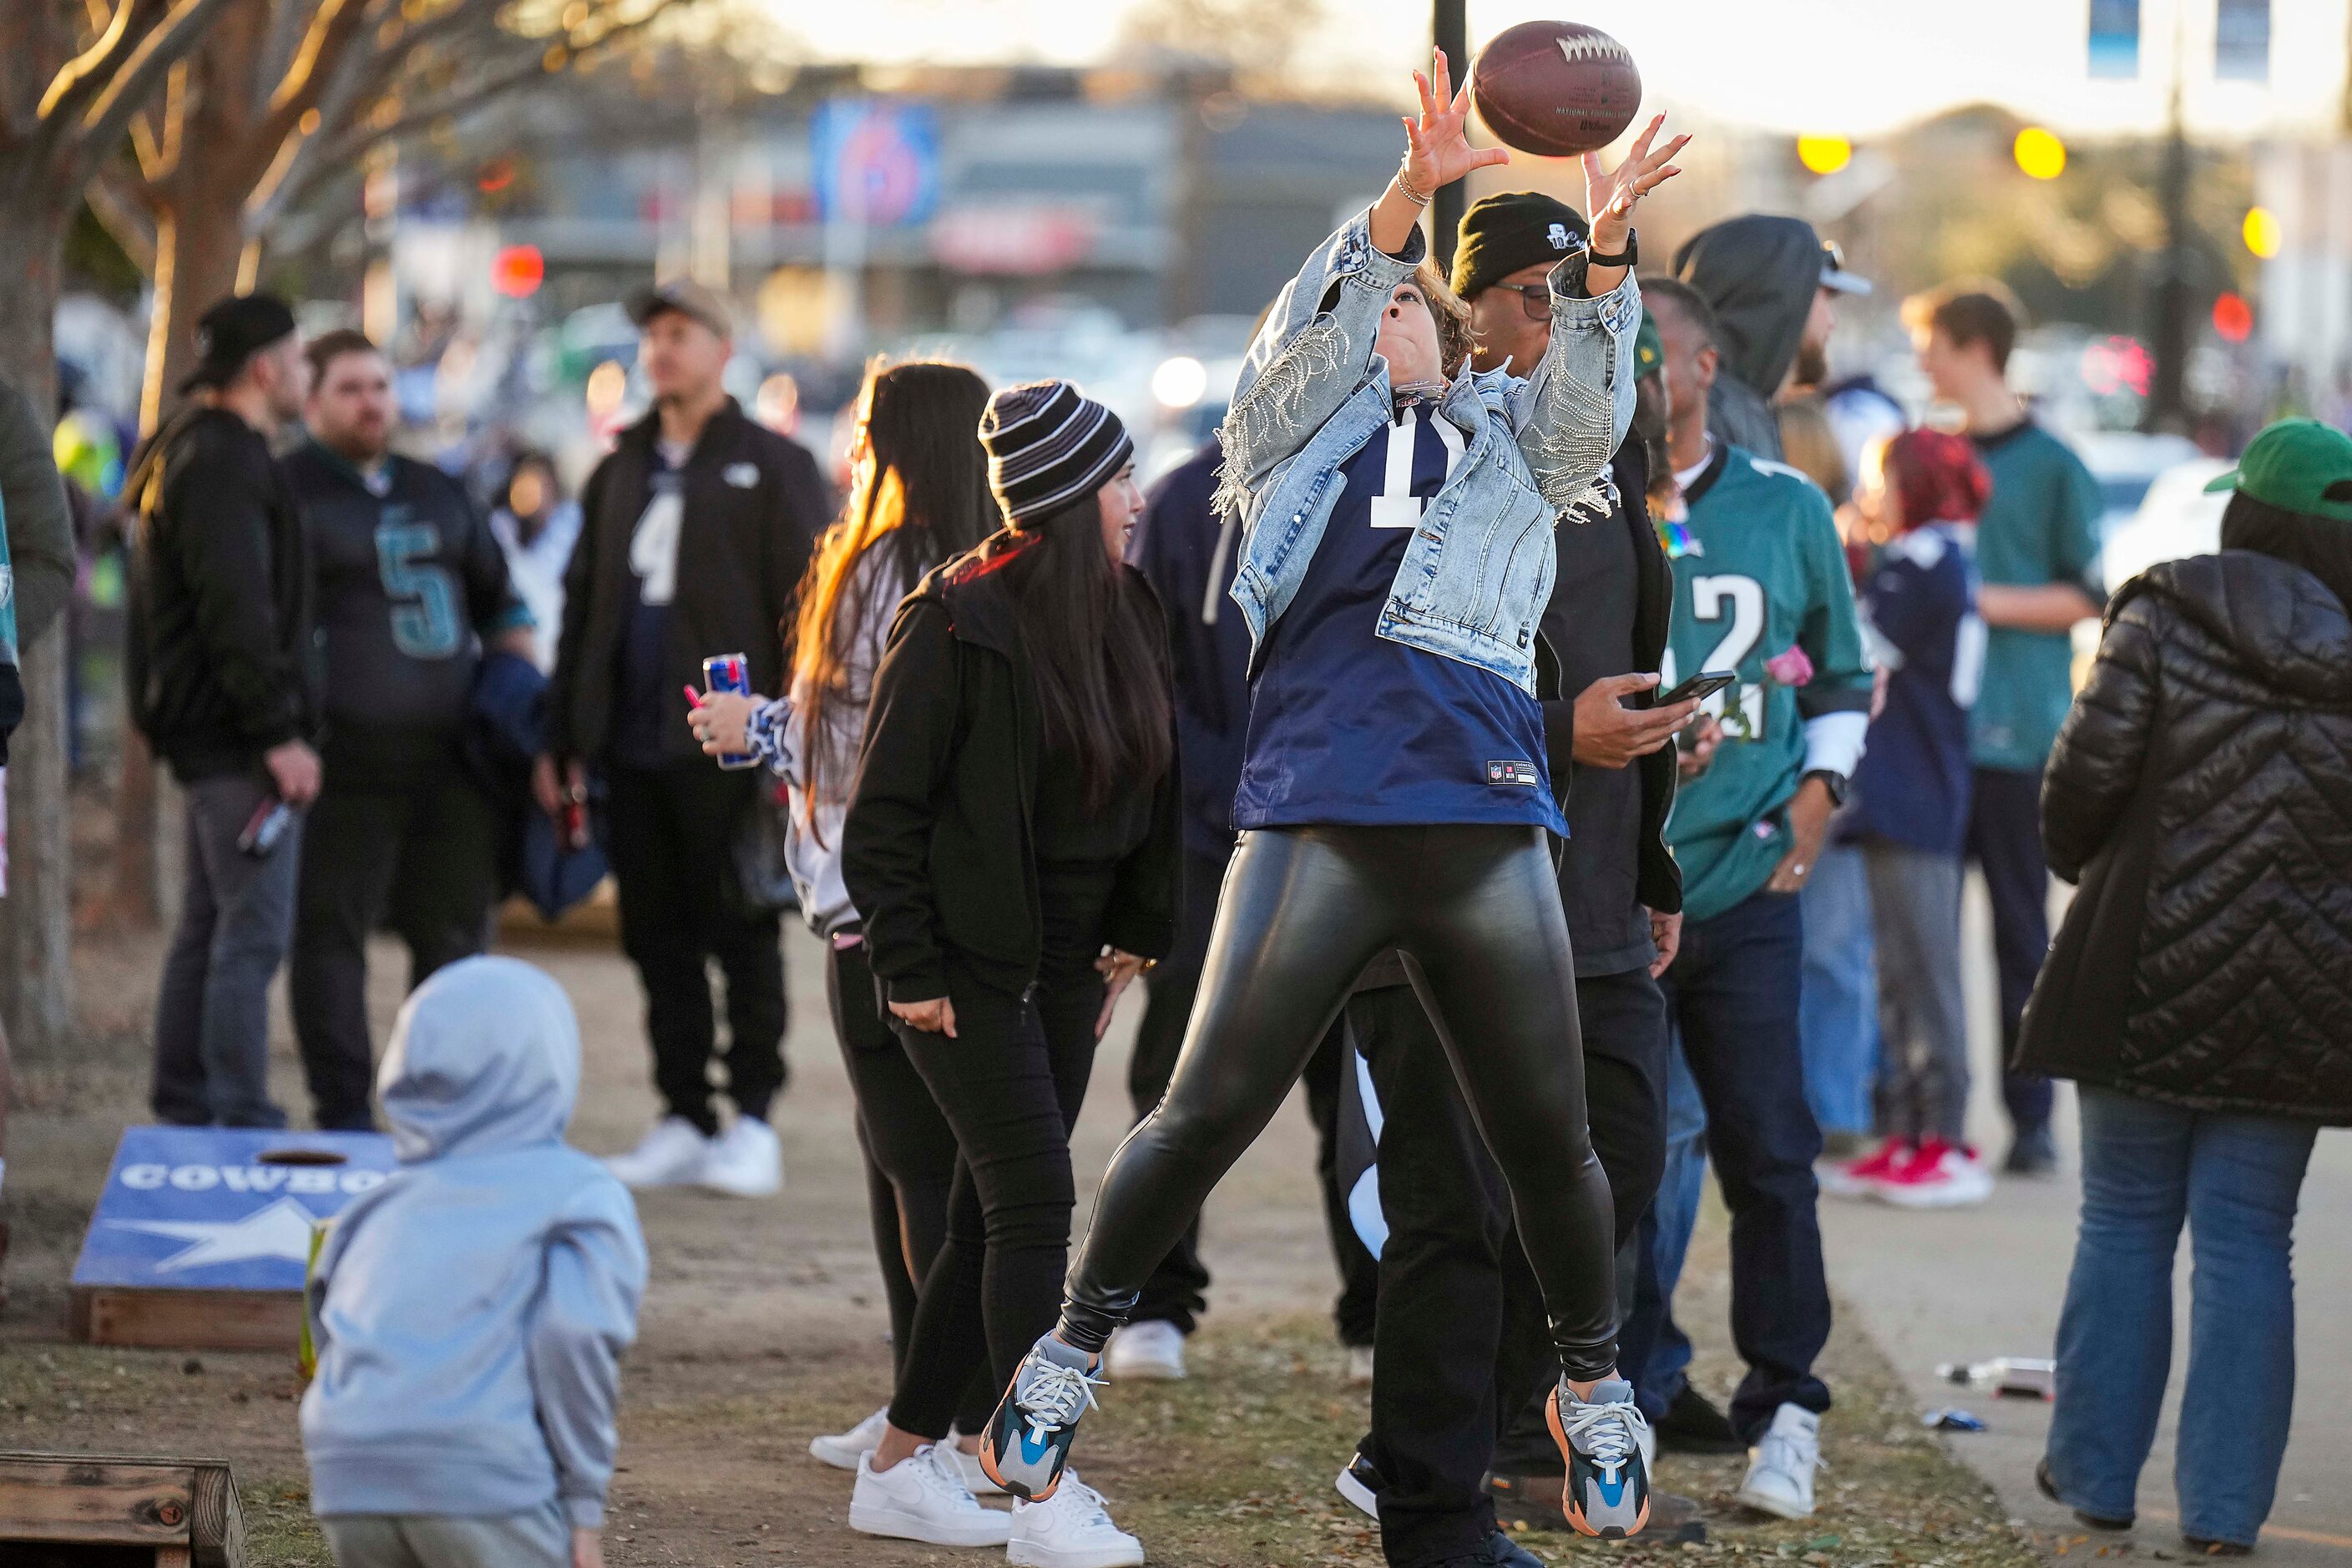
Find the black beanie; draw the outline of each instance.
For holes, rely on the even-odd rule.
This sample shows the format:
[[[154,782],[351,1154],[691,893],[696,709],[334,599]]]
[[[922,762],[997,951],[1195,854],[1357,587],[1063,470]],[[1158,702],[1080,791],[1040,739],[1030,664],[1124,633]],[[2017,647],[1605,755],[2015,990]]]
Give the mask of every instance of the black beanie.
[[[1570,206],[1547,194],[1515,191],[1484,197],[1467,210],[1461,223],[1452,279],[1453,290],[1465,300],[1513,273],[1536,264],[1549,266],[1585,246],[1590,232],[1583,217]]]
[[[1118,417],[1102,405],[1087,398],[1066,381],[1045,380],[1006,388],[993,395],[979,426],[979,438],[988,456],[990,487],[1008,521],[1013,522],[1070,505],[1102,487],[1133,457],[1133,446]]]

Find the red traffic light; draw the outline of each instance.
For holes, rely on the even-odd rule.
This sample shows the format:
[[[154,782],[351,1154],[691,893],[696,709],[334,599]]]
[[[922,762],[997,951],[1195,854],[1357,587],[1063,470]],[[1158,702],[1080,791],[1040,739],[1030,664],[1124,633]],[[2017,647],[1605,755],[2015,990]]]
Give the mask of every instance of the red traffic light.
[[[537,291],[546,277],[543,255],[536,247],[525,244],[504,247],[497,254],[492,264],[492,285],[497,291],[509,298],[523,299]]]
[[[2212,310],[2212,324],[2217,334],[2224,341],[2232,344],[2243,343],[2251,337],[2254,323],[2252,307],[2243,297],[2234,292],[2224,292],[2216,299]]]

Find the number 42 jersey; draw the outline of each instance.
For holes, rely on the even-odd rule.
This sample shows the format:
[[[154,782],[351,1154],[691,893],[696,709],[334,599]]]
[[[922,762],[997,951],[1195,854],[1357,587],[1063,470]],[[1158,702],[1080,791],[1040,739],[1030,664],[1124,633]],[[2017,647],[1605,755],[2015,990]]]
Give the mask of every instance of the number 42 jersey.
[[[1684,873],[1685,913],[1695,921],[1720,914],[1763,889],[1790,846],[1786,809],[1806,771],[1822,766],[1850,776],[1860,758],[1873,682],[1845,557],[1826,496],[1798,471],[1720,445],[1700,476],[1685,488],[1687,541],[1672,541],[1675,603],[1662,682],[1665,689],[1698,672],[1736,671],[1738,681],[1702,705],[1723,723],[1723,739],[1707,771],[1679,792],[1665,834]]]

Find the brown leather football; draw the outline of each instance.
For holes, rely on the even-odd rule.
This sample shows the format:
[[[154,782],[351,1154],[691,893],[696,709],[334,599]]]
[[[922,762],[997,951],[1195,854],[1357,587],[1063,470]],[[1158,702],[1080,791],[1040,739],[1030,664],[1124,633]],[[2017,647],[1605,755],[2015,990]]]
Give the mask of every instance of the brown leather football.
[[[1543,156],[1571,156],[1607,146],[1626,130],[1640,108],[1643,93],[1640,73],[1629,51],[1613,37],[1590,26],[1564,21],[1528,21],[1504,30],[1490,40],[1476,57],[1470,79],[1478,117],[1498,140],[1514,149]]]

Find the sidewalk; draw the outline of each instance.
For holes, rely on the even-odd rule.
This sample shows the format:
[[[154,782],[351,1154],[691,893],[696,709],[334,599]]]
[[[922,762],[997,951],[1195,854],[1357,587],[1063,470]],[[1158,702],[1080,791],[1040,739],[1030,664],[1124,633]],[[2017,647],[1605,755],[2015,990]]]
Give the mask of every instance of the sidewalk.
[[[1990,1432],[1949,1434],[1949,1447],[1996,1488],[2007,1508],[2049,1542],[2083,1535],[2068,1511],[2039,1496],[2032,1477],[2048,1429],[2048,1406],[1954,1387],[1936,1378],[1937,1364],[2010,1355],[2049,1356],[2073,1252],[2079,1195],[2071,1091],[2062,1090],[2059,1127],[2066,1156],[2060,1178],[2047,1182],[2004,1182],[1982,1209],[1912,1215],[1883,1205],[1823,1199],[1823,1226],[1832,1285],[1916,1392],[1922,1410],[1957,1405],[1985,1418]],[[2298,1387],[2294,1433],[2258,1560],[2287,1568],[2352,1568],[2352,1131],[2322,1134],[2303,1194],[2296,1239]],[[2187,1349],[2189,1246],[2184,1234],[2178,1264],[2174,1375],[2157,1448],[2141,1479],[2138,1528],[2130,1538],[2138,1552],[2185,1556],[2178,1533],[2171,1441]],[[2007,1145],[1992,1066],[1990,983],[1978,958],[1969,975],[1978,1066],[1971,1129],[1994,1159]],[[1973,959],[1988,951],[1981,895],[1970,889],[1968,949]],[[2086,1551],[2111,1540],[2095,1536]]]

